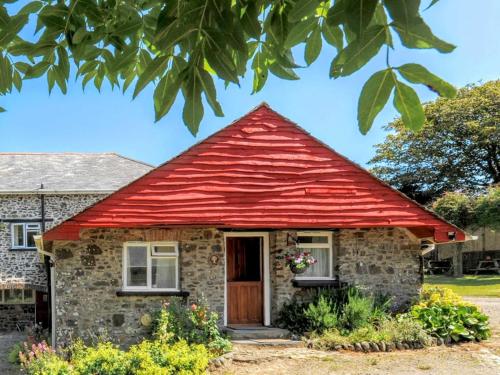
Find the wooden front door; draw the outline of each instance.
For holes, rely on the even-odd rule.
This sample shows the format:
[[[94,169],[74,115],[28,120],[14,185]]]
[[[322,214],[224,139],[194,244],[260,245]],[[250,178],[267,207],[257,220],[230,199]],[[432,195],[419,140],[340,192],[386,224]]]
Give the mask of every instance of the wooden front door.
[[[228,324],[236,324],[259,325],[263,324],[263,266],[262,262],[263,258],[263,242],[262,237],[227,237],[226,242],[227,268],[227,302]]]

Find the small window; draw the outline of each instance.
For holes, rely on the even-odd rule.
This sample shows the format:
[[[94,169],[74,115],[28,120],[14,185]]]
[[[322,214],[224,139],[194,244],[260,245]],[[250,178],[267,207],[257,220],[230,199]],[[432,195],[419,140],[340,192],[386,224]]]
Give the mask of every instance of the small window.
[[[298,233],[297,240],[297,247],[301,251],[308,252],[318,261],[312,265],[302,274],[301,274],[295,278],[314,279],[323,279],[332,278],[333,274],[332,243],[332,236],[330,232],[320,232],[316,233]]]
[[[140,243],[126,243],[124,246],[124,289],[135,290],[178,290],[178,242],[166,242],[150,243],[142,242]]]
[[[35,248],[34,236],[41,233],[41,228],[39,223],[13,223],[12,226],[12,248]]]
[[[0,290],[0,304],[33,304],[35,301],[34,294],[34,290],[30,289],[6,289],[4,290]]]

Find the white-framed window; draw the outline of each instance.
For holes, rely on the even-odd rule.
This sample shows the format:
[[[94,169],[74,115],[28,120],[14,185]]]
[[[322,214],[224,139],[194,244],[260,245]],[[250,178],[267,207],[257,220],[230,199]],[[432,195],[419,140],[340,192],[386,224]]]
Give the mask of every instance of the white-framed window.
[[[12,239],[12,248],[21,248],[32,249],[36,248],[34,236],[41,233],[41,227],[40,223],[13,223],[11,227]]]
[[[123,289],[135,291],[179,291],[179,261],[178,242],[166,241],[160,242],[125,242],[123,252]]]
[[[297,232],[297,249],[303,252],[309,252],[318,262],[312,265],[304,273],[294,276],[298,279],[329,279],[333,278],[333,262],[332,239],[332,233],[323,231],[314,231],[309,232]]]
[[[35,304],[35,291],[32,289],[5,289],[0,291],[0,304]]]

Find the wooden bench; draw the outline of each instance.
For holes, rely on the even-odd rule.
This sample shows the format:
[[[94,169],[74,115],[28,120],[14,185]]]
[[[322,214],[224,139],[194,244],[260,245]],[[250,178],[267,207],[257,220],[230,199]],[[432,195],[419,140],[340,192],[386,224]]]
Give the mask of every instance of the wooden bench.
[[[477,267],[473,269],[470,270],[475,272],[474,273],[476,276],[479,272],[483,271],[487,271],[491,272],[493,271],[497,273],[498,274],[500,274],[500,260],[496,259],[492,259],[494,260],[484,260],[479,262]]]

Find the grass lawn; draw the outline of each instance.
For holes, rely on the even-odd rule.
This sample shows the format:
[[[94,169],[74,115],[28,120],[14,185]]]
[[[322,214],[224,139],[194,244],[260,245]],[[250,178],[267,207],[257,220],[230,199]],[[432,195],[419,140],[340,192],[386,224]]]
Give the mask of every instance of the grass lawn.
[[[456,293],[462,296],[475,296],[496,297],[500,297],[500,275],[478,275],[476,276],[468,275],[461,278],[456,278],[438,275],[430,275],[425,277],[425,283],[429,285],[434,285],[451,289]]]

